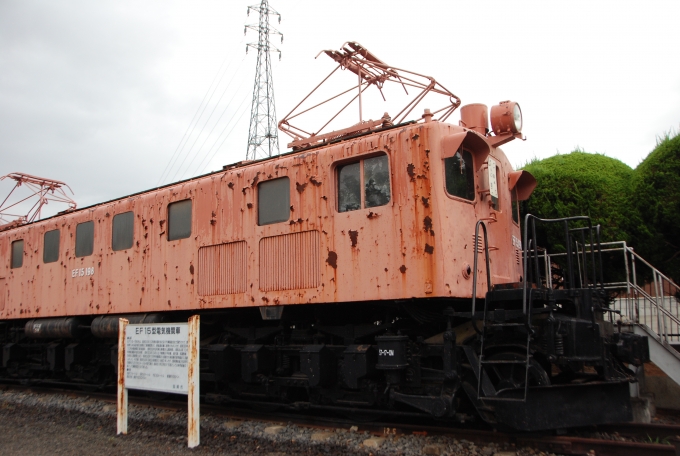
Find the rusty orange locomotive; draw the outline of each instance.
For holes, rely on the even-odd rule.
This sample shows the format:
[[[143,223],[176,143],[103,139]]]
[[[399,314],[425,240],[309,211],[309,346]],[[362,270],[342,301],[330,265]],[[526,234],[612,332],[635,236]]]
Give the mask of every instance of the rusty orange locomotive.
[[[542,221],[529,215],[520,227],[519,202],[528,198],[537,182],[526,171],[514,171],[499,146],[521,136],[522,118],[518,103],[504,102],[491,108],[491,126],[486,105],[463,105],[459,125],[445,122],[461,101],[429,77],[419,84],[416,74],[390,67],[357,43],[348,43],[339,51],[326,51],[340,66],[358,75],[358,92],[371,85],[381,88],[390,81],[418,88],[417,103],[428,94],[445,95],[448,105],[413,119],[413,102],[394,119],[387,116],[339,130],[306,134],[291,124],[293,113],[280,122],[281,130],[292,135],[291,151],[276,157],[226,166],[223,170],[60,215],[0,232],[0,332],[2,340],[2,378],[81,383],[104,388],[113,382],[118,318],[125,315],[131,322],[179,321],[190,314],[201,313],[203,399],[223,403],[250,403],[367,414],[380,413],[454,420],[482,419],[520,429],[531,430],[630,420],[629,386],[632,376],[626,366],[646,361],[646,340],[617,332],[597,275],[598,258],[593,254],[591,267],[569,274],[562,289],[547,288],[530,227]],[[574,220],[562,220],[567,238]],[[594,232],[582,223],[578,234]]]

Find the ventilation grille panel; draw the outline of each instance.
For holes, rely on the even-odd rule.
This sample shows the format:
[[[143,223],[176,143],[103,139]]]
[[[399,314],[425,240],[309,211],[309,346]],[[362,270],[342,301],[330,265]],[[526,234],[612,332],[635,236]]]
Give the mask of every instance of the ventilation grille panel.
[[[203,247],[199,249],[198,262],[198,294],[203,296],[242,293],[246,291],[247,283],[246,271],[247,267],[246,256],[247,252],[245,240],[235,242]]]
[[[259,262],[260,266],[259,273],[260,290],[268,291],[313,288],[318,287],[320,282],[319,231],[307,231],[305,232],[288,234],[263,238],[260,241]]]

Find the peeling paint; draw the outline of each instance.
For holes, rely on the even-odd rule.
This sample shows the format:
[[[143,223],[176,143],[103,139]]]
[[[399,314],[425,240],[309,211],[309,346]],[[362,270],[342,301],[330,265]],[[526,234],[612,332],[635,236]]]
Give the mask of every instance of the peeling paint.
[[[432,221],[431,217],[427,216],[426,216],[423,221],[424,225],[424,231],[426,232],[430,232],[432,229]]]
[[[349,234],[351,242],[351,246],[354,247],[357,245],[358,237],[358,231],[353,230],[349,230],[348,234]]]
[[[411,163],[410,162],[407,166],[407,172],[412,181],[415,179],[415,165]]]
[[[335,269],[337,269],[337,253],[333,251],[329,251],[328,254],[326,261],[329,265]]]

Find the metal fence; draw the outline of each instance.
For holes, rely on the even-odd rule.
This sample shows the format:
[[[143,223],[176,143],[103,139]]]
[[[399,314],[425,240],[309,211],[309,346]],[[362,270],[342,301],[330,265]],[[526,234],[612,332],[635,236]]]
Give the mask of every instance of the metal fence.
[[[610,307],[619,312],[623,323],[644,324],[652,331],[656,339],[662,343],[680,343],[680,287],[641,257],[630,247],[624,241],[601,243],[602,253],[608,254],[615,259],[619,254],[618,261],[622,262],[623,270],[625,270],[625,279],[602,284],[605,289],[613,292],[616,297]],[[544,253],[543,258],[546,274],[545,280],[548,287],[553,287],[553,278],[550,267],[566,256],[566,253],[550,254]],[[577,245],[575,255],[580,272],[582,259],[586,256],[579,253],[590,251],[590,245]]]

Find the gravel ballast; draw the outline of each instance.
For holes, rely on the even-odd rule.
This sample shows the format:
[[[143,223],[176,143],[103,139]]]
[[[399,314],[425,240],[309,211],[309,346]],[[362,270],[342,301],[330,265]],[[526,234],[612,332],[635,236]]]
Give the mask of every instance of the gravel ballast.
[[[209,414],[201,415],[201,446],[192,450],[187,449],[187,417],[185,412],[130,404],[129,408],[128,435],[116,435],[116,404],[87,397],[75,397],[64,394],[43,394],[7,389],[0,393],[0,454],[25,455],[176,455],[193,454],[282,456],[287,455],[450,455],[475,456],[548,455],[528,448],[518,449],[491,444],[485,446],[444,436],[399,435],[377,436],[351,429],[324,429],[299,426],[292,423],[276,423],[245,420],[237,421]]]

